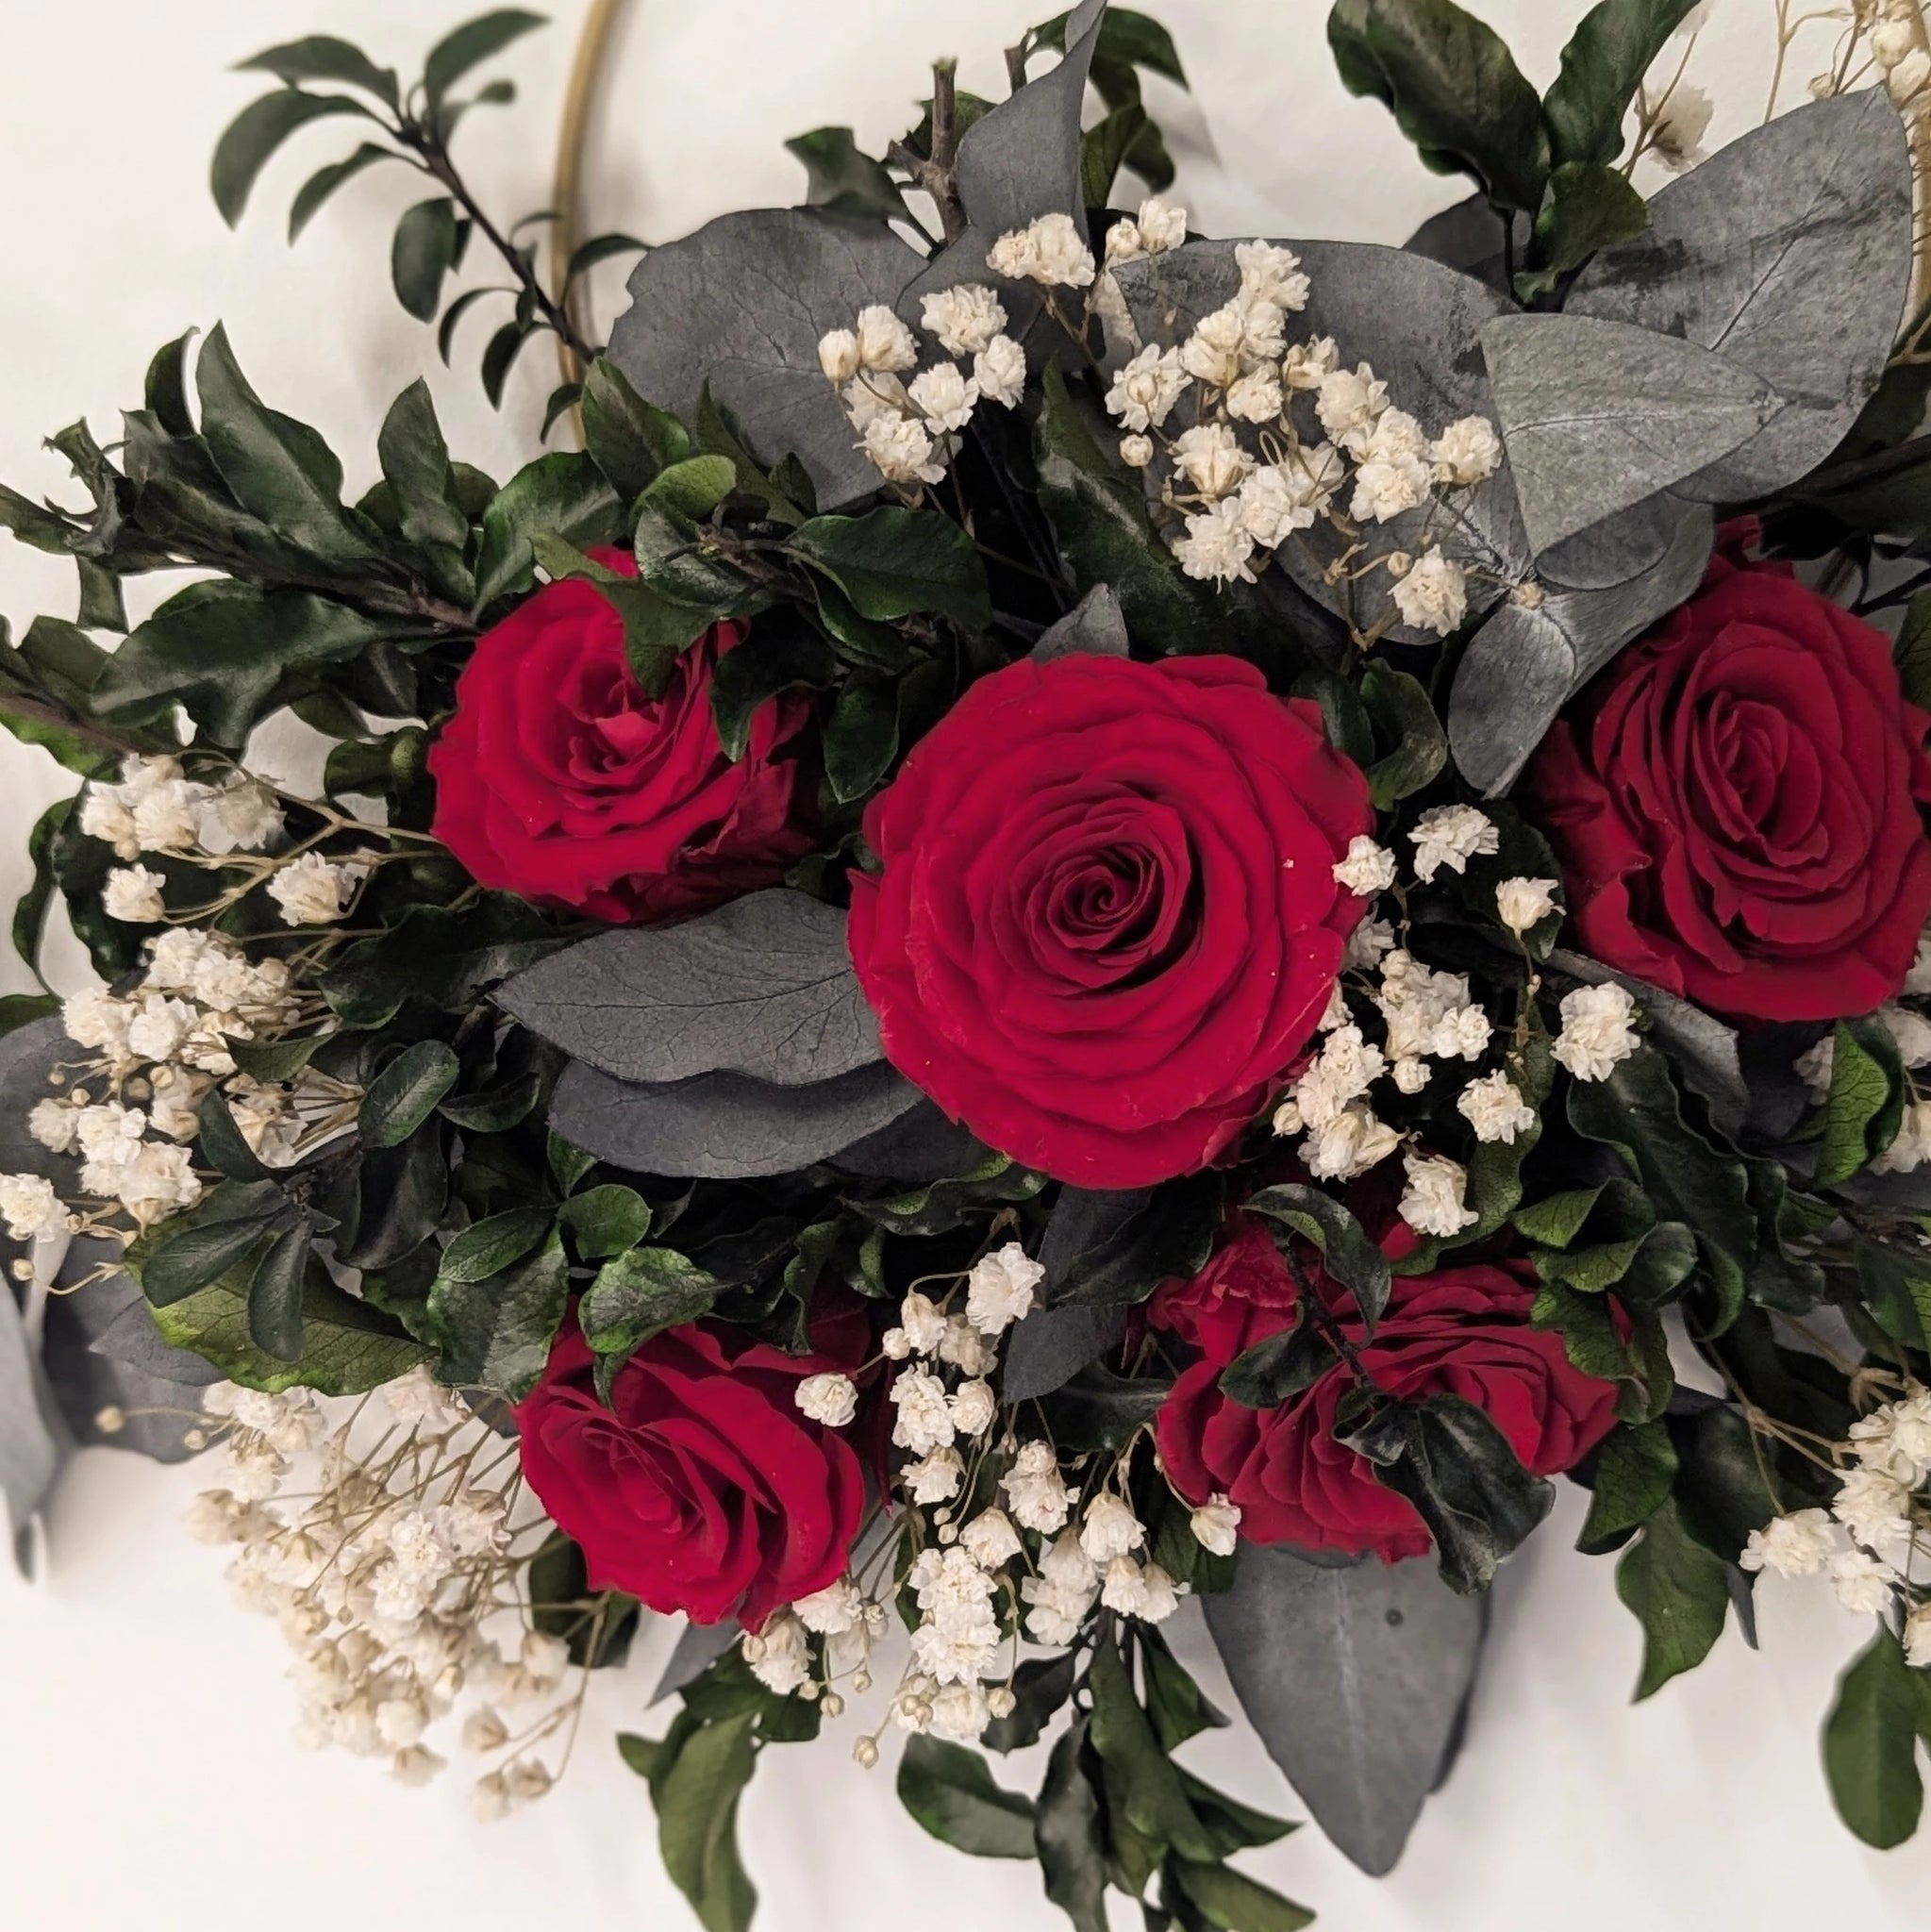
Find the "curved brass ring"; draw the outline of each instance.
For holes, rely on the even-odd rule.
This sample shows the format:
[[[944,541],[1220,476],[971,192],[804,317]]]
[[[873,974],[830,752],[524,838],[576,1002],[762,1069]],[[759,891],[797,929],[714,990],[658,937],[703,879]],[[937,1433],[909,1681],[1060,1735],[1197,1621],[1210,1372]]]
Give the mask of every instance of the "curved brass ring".
[[[581,327],[581,290],[563,291],[568,265],[582,234],[582,181],[585,148],[610,40],[627,0],[591,0],[579,37],[564,103],[556,158],[551,204],[557,214],[551,228],[551,271],[553,283],[573,320]],[[574,351],[559,340],[558,356],[563,382],[578,382],[585,372]]]

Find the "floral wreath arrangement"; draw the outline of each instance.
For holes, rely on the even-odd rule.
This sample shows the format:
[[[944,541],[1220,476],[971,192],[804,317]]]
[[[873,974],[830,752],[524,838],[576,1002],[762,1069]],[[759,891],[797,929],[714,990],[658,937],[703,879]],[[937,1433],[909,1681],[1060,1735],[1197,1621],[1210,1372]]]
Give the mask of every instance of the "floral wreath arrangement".
[[[1571,1478],[1646,1641],[1640,1698],[1703,1660],[1765,1573],[1823,1576],[1872,1628],[1823,1731],[1838,1808],[1875,1846],[1913,1832],[1931,1704],[1931,279],[1922,272],[1931,54],[1916,5],[1840,6],[1810,99],[1705,159],[1690,0],[1600,0],[1539,96],[1493,33],[1446,0],[1339,0],[1327,34],[1348,88],[1385,101],[1426,164],[1476,186],[1404,247],[1194,237],[1140,76],[1185,84],[1174,44],[1147,17],[1090,0],[1009,50],[1010,97],[975,99],[941,62],[920,124],[878,159],[836,127],[800,137],[809,205],[729,215],[666,245],[589,241],[555,286],[474,199],[449,157],[474,74],[539,21],[498,11],[442,40],[415,85],[323,36],[249,61],[278,82],[222,139],[213,189],[231,221],[281,143],[324,118],[368,138],[300,191],[291,233],[361,170],[406,163],[437,189],[395,231],[396,292],[450,346],[472,304],[511,301],[483,359],[492,401],[524,345],[551,333],[578,370],[547,412],[582,435],[500,485],[450,456],[420,381],[379,428],[379,480],[353,504],[323,439],[257,397],[222,330],[162,349],[118,441],[63,432],[81,507],[0,493],[0,523],[78,566],[78,621],[41,617],[0,659],[0,718],[85,781],[38,823],[14,939],[31,966],[57,899],[102,985],[6,1005],[0,1208],[17,1254],[0,1307],[0,1471],[19,1534],[75,1436],[176,1457],[222,1444],[229,1468],[195,1516],[297,1651],[303,1734],[434,1777],[457,1713],[484,1817],[550,1788],[593,1671],[622,1658],[645,1612],[689,1619],[658,1694],[676,1715],[622,1748],[654,1799],[667,1870],[712,1932],[751,1922],[735,1808],[761,1752],[845,1725],[861,1764],[902,1733],[896,1788],[922,1827],[970,1854],[1040,1861],[1046,1897],[1091,1932],[1117,1888],[1157,1926],[1280,1932],[1309,1917],[1231,1862],[1290,1828],[1187,1768],[1188,1740],[1224,1723],[1177,1653],[1190,1596],[1249,1723],[1337,1844],[1383,1873],[1457,1751],[1493,1577]],[[329,741],[320,796],[292,795],[249,766],[250,737],[284,711]],[[629,306],[598,353],[571,299],[591,263],[636,248]],[[123,579],[186,567],[195,579],[128,629]],[[475,242],[502,256],[509,285],[444,296]],[[985,1757],[1040,1745],[1043,1782],[1017,1790]],[[1810,23],[1779,8],[1779,76]]]

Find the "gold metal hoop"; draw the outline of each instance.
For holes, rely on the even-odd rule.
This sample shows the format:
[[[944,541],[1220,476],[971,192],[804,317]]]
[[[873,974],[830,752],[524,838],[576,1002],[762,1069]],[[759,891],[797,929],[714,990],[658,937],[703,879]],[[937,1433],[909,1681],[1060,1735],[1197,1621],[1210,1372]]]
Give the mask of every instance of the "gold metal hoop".
[[[628,0],[591,0],[579,37],[564,103],[557,150],[551,204],[557,214],[552,226],[551,274],[559,302],[582,334],[581,287],[565,290],[568,266],[583,232],[582,184],[585,149],[610,41]],[[579,382],[586,372],[571,345],[558,338],[558,361],[563,382]]]

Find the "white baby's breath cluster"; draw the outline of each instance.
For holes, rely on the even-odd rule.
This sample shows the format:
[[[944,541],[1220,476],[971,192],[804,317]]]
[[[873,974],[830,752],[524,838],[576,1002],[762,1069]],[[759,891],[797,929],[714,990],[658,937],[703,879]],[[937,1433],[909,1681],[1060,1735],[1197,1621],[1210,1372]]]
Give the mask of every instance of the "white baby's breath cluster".
[[[226,1449],[225,1481],[197,1497],[189,1523],[203,1541],[238,1546],[228,1576],[242,1606],[274,1616],[297,1657],[291,1674],[302,1700],[297,1741],[384,1759],[400,1782],[424,1785],[445,1770],[449,1758],[429,1740],[433,1729],[454,1725],[462,1746],[484,1762],[470,1793],[475,1815],[491,1821],[548,1791],[557,1774],[539,1752],[568,1738],[583,1689],[568,1693],[569,1646],[561,1637],[531,1626],[520,1579],[548,1524],[522,1502],[516,1454],[420,1369],[364,1404],[320,1404],[305,1390],[272,1395],[221,1384],[205,1393],[202,1432]]]
[[[1931,1481],[1931,1391],[1907,1382],[1895,1398],[1870,1410],[1851,1425],[1848,1440],[1835,1448],[1837,1491],[1827,1508],[1809,1507],[1785,1513],[1751,1534],[1739,1560],[1744,1570],[1791,1576],[1826,1575],[1846,1610],[1895,1619],[1911,1666],[1931,1667],[1931,1601],[1927,1601],[1923,1565],[1931,1513],[1925,1491]]]
[[[316,1015],[281,960],[250,961],[236,941],[211,930],[175,925],[148,941],[140,975],[121,991],[92,989],[64,1000],[60,1021],[75,1053],[54,1070],[55,1090],[33,1106],[26,1124],[34,1140],[53,1153],[79,1158],[78,1194],[65,1224],[72,1230],[125,1235],[124,1217],[141,1228],[194,1207],[204,1185],[191,1161],[200,1108],[208,1091],[220,1087],[241,1137],[265,1165],[285,1166],[352,1124],[361,1091],[308,1067],[284,1083],[261,1082],[237,1071],[231,1042],[274,1040]],[[25,1175],[0,1176],[0,1211],[18,1240],[37,1216],[36,1234],[55,1232],[50,1184]]]
[[[1107,233],[1107,271],[1096,279],[1088,308],[1126,340],[1111,356],[1107,408],[1123,430],[1120,454],[1128,466],[1151,472],[1174,552],[1188,575],[1207,580],[1252,580],[1284,544],[1299,543],[1329,579],[1365,593],[1378,575],[1385,591],[1377,613],[1357,612],[1357,639],[1370,643],[1396,623],[1440,637],[1459,627],[1469,608],[1469,567],[1450,552],[1463,529],[1457,495],[1484,482],[1500,467],[1503,447],[1491,423],[1474,415],[1444,423],[1432,434],[1390,398],[1388,384],[1365,361],[1349,368],[1333,338],[1290,339],[1289,318],[1307,308],[1310,283],[1293,251],[1257,239],[1236,247],[1240,287],[1224,305],[1199,319],[1180,341],[1144,342],[1126,315],[1111,269],[1175,245],[1186,236],[1186,211],[1155,201]],[[1375,549],[1371,528],[1426,508],[1413,550]]]
[[[967,1273],[913,1288],[880,1342],[884,1361],[898,1364],[890,1391],[902,1505],[893,1528],[834,1586],[781,1609],[741,1645],[753,1674],[772,1691],[813,1699],[829,1717],[844,1713],[846,1695],[872,1690],[874,1655],[895,1594],[909,1612],[908,1654],[887,1713],[901,1729],[971,1742],[1015,1707],[1011,1681],[1022,1639],[1055,1649],[1074,1642],[1098,1610],[1159,1623],[1176,1608],[1181,1590],[1148,1552],[1148,1532],[1128,1500],[1133,1454],[1061,1457],[1046,1441],[1021,1439],[996,1387],[1004,1339],[1032,1310],[1045,1270],[1011,1240],[987,1251]],[[832,1426],[846,1426],[856,1414],[856,1388],[848,1376],[808,1377],[797,1393],[799,1408]],[[1213,1555],[1232,1554],[1240,1511],[1219,1495],[1190,1516],[1195,1540]],[[876,1734],[858,1738],[854,1756],[866,1766],[879,1759]]]
[[[878,304],[861,311],[851,328],[832,329],[819,342],[820,365],[826,379],[837,389],[861,450],[883,479],[911,500],[942,479],[974,413],[983,402],[1012,408],[1024,391],[1025,359],[1022,346],[1007,333],[1007,309],[992,288],[962,284],[924,296],[921,327],[937,346],[938,357],[921,369],[922,353],[917,335],[891,308]]]

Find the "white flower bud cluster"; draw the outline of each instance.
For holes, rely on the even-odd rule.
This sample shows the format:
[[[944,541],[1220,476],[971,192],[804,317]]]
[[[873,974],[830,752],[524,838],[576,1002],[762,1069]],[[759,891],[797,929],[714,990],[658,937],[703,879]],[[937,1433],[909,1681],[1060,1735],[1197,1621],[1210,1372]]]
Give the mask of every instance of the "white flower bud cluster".
[[[1006,333],[1007,312],[995,291],[984,285],[962,285],[926,294],[922,304],[922,325],[945,357],[917,373],[921,349],[913,330],[891,308],[877,304],[861,311],[854,326],[827,332],[819,344],[821,370],[838,391],[861,449],[884,480],[908,494],[941,480],[975,409],[982,402],[1013,408],[1024,392],[1027,366],[1023,347]]]
[[[1289,341],[1287,318],[1306,308],[1310,284],[1292,251],[1262,240],[1236,247],[1240,284],[1229,302],[1198,319],[1180,341],[1144,343],[1132,332],[1135,352],[1117,361],[1105,405],[1124,431],[1119,455],[1132,468],[1147,470],[1165,459],[1157,477],[1159,501],[1174,520],[1170,541],[1184,572],[1202,580],[1253,580],[1282,545],[1325,521],[1340,539],[1334,548],[1359,557],[1359,525],[1386,523],[1436,501],[1437,493],[1475,488],[1496,474],[1504,453],[1493,425],[1484,417],[1458,418],[1432,437],[1407,413],[1390,406],[1387,385],[1366,362],[1346,369],[1332,337]],[[1418,558],[1394,551],[1348,567],[1357,583],[1385,566],[1390,585],[1388,612],[1372,629],[1376,637],[1393,621],[1444,638],[1463,624],[1469,604],[1467,570],[1436,542]],[[1186,210],[1154,202],[1108,232],[1107,265],[1137,259],[1185,239]],[[1105,275],[1090,307],[1110,318],[1124,306]],[[1188,397],[1187,426],[1170,436],[1168,425]]]
[[[196,1205],[203,1188],[191,1158],[200,1106],[210,1089],[223,1086],[239,1130],[257,1156],[270,1166],[290,1165],[311,1146],[351,1126],[360,1091],[307,1068],[287,1083],[265,1085],[238,1073],[229,1041],[275,1039],[306,1017],[287,966],[274,958],[251,963],[235,941],[217,932],[174,925],[149,941],[142,974],[126,991],[92,989],[63,1002],[62,1026],[82,1056],[57,1070],[58,1090],[33,1106],[26,1124],[34,1139],[52,1152],[80,1156],[79,1191],[147,1227]],[[115,1225],[87,1218],[92,1231],[113,1233]]]
[[[228,1460],[225,1485],[200,1495],[189,1525],[204,1541],[239,1546],[228,1575],[242,1607],[275,1616],[297,1657],[291,1672],[302,1702],[297,1741],[384,1759],[401,1783],[427,1784],[449,1761],[426,1741],[430,1729],[460,1711],[462,1748],[495,1762],[472,1786],[471,1808],[491,1821],[548,1791],[556,1774],[536,1754],[547,1740],[564,1741],[581,1692],[558,1703],[572,1667],[563,1639],[528,1626],[519,1582],[543,1524],[512,1518],[512,1494],[526,1514],[512,1459],[490,1457],[491,1433],[420,1369],[382,1391],[387,1419],[341,1404],[336,1426],[308,1391],[271,1395],[221,1384],[204,1393],[206,1431],[219,1434]],[[512,1727],[504,1710],[552,1706]]]
[[[1844,1607],[1860,1616],[1899,1614],[1907,1659],[1914,1668],[1931,1666],[1931,1602],[1924,1601],[1922,1576],[1927,1512],[1923,1492],[1931,1479],[1931,1391],[1913,1384],[1897,1399],[1872,1410],[1851,1425],[1848,1441],[1837,1446],[1838,1489],[1828,1509],[1810,1507],[1782,1515],[1751,1534],[1739,1560],[1742,1569],[1789,1576],[1826,1575]]]
[[[111,845],[122,860],[133,860],[143,853],[218,855],[260,851],[283,834],[284,820],[273,791],[260,781],[237,773],[219,786],[186,779],[180,761],[173,757],[134,758],[125,761],[119,784],[94,780],[82,794],[79,809],[80,830]]]

